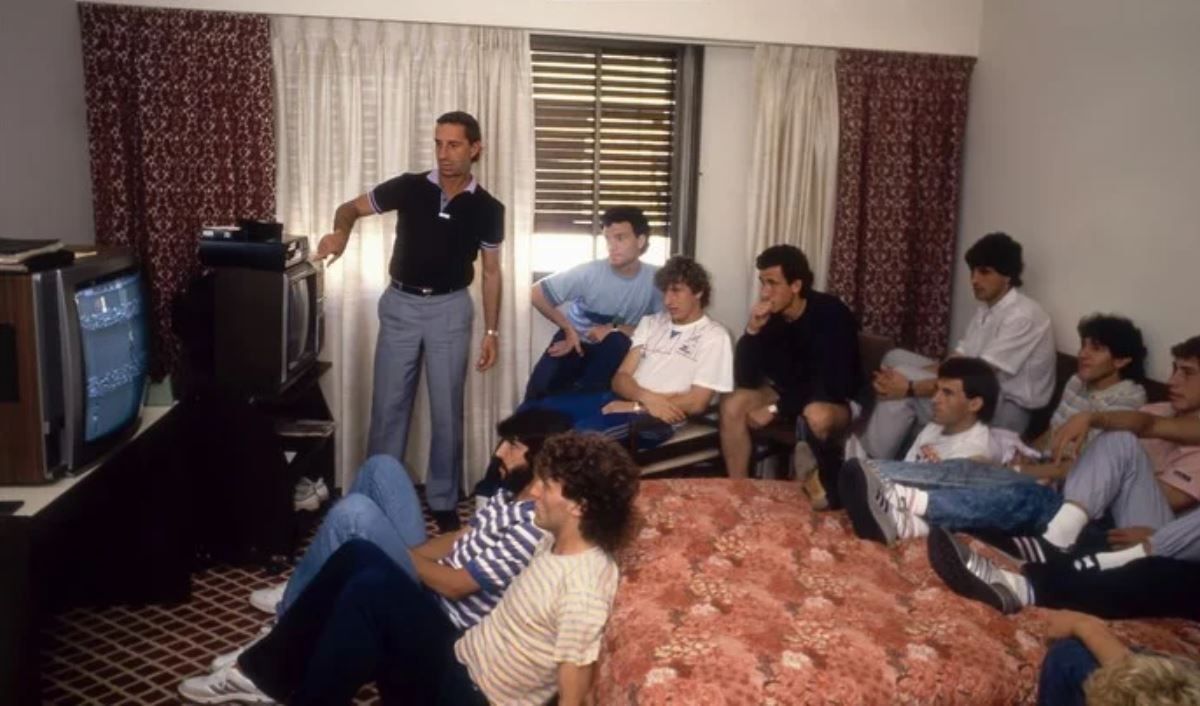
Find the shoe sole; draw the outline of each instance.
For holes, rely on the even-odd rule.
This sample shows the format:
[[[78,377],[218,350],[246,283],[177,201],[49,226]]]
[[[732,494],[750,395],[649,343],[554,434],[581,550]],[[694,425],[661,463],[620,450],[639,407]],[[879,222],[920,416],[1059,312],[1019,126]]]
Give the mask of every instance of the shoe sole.
[[[244,704],[264,704],[273,705],[277,703],[269,697],[263,696],[256,696],[243,693],[224,695],[205,696],[187,693],[181,688],[177,690],[185,703],[194,704],[223,704],[227,703]]]
[[[974,574],[967,568],[969,549],[954,538],[952,534],[944,529],[935,527],[931,529],[928,539],[928,556],[932,568],[951,590],[962,596],[985,604],[1002,613],[1007,614],[1013,612],[997,589]]]
[[[878,481],[870,477],[860,464],[852,463],[843,468],[840,477],[842,502],[847,512],[856,535],[861,538],[877,542],[890,547],[896,543],[895,532],[890,535],[885,529],[884,520],[878,516],[878,509],[873,501],[874,496],[881,491]]]

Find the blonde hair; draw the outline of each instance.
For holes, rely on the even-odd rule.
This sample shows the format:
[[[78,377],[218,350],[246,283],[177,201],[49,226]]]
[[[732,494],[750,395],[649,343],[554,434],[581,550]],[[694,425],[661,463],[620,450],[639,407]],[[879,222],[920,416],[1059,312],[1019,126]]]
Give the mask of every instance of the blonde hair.
[[[1113,665],[1096,670],[1085,682],[1083,687],[1086,703],[1090,706],[1200,706],[1200,671],[1195,664],[1172,657],[1135,653]]]

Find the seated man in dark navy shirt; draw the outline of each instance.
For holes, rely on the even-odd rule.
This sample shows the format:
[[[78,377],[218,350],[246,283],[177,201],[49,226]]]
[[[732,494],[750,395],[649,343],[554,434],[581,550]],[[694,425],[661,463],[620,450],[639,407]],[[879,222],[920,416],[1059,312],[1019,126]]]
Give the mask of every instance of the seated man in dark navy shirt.
[[[815,445],[834,449],[833,441],[851,422],[850,401],[858,391],[860,373],[857,325],[852,313],[839,298],[812,289],[813,273],[803,252],[789,244],[768,247],[756,259],[760,288],[759,301],[753,305],[744,335],[739,339],[735,354],[735,391],[723,398],[720,409],[721,444],[726,467],[730,477],[746,477],[752,448],[750,429],[765,427],[777,419],[796,419],[804,449],[820,454]],[[794,469],[802,481],[816,465],[812,453],[798,453],[796,457],[808,459],[807,467]]]

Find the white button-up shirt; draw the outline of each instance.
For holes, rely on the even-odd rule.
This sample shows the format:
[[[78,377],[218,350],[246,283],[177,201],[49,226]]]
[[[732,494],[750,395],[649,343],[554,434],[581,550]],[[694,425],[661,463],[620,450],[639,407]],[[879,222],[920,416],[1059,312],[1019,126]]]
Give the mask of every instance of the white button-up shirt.
[[[1017,288],[1012,288],[992,306],[981,305],[972,319],[965,334],[954,350],[957,355],[982,358],[996,370],[1003,395],[1025,409],[1036,409],[1048,404],[1054,391],[1056,351],[1049,317],[1038,303],[1022,294]]]

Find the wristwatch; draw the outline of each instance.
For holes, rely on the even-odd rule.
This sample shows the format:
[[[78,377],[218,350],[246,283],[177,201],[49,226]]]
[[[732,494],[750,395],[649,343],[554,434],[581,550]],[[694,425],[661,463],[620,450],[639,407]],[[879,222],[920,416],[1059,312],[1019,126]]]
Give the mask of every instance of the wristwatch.
[[[498,338],[499,331],[495,329],[487,329],[485,332],[485,336],[489,336]]]
[[[643,409],[641,404],[637,401],[633,401],[633,413],[641,413]]]
[[[767,406],[767,410],[772,414],[778,414],[778,404],[773,403]]]

